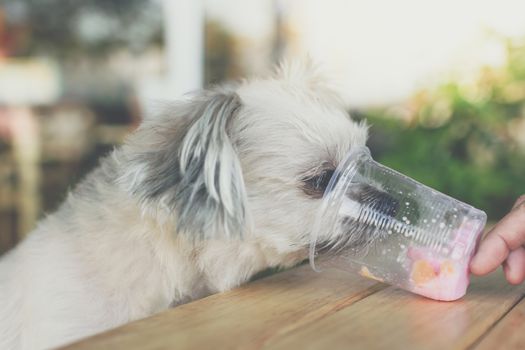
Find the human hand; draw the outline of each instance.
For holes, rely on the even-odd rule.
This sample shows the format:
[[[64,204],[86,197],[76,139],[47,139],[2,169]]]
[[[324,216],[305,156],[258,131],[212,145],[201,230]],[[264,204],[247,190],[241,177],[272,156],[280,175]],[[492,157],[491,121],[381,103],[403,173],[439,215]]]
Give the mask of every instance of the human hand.
[[[470,263],[470,269],[473,274],[478,275],[485,275],[495,270],[502,263],[506,278],[510,284],[521,284],[525,279],[525,195],[521,195],[518,199],[509,213],[494,226],[481,243],[477,252]]]

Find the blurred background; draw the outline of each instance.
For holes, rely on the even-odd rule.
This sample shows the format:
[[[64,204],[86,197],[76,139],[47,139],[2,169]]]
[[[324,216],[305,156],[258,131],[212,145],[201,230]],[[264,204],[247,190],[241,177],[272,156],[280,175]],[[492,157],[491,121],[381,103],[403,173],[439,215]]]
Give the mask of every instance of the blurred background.
[[[12,247],[32,229],[39,218],[56,209],[69,189],[97,164],[97,159],[108,152],[136,127],[143,116],[154,112],[156,104],[210,84],[268,72],[281,57],[301,58],[307,55],[320,64],[336,81],[354,119],[368,119],[371,126],[370,149],[377,160],[430,186],[487,211],[490,220],[497,220],[510,208],[514,199],[525,191],[525,2],[518,0],[485,1],[481,0],[367,0],[82,0],[0,0],[0,254]]]

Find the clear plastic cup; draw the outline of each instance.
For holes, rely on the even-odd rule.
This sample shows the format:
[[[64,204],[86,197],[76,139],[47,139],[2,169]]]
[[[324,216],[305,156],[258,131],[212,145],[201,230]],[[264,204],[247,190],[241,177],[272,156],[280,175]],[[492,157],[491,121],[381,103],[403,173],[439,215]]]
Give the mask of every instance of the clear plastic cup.
[[[486,214],[482,211],[436,191],[373,160],[368,149],[364,147],[352,151],[336,170],[325,192],[320,210],[313,228],[310,251],[310,263],[315,270],[334,264],[345,269],[407,290],[437,300],[455,300],[461,298],[466,292],[469,282],[468,266],[486,222]]]

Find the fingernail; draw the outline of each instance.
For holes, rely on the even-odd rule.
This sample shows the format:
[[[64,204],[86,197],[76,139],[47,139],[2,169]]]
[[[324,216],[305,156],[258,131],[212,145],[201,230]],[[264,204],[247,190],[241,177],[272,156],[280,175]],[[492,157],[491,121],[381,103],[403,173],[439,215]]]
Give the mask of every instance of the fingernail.
[[[469,267],[471,272],[476,273],[478,272],[479,259],[478,255],[475,255],[470,262]]]

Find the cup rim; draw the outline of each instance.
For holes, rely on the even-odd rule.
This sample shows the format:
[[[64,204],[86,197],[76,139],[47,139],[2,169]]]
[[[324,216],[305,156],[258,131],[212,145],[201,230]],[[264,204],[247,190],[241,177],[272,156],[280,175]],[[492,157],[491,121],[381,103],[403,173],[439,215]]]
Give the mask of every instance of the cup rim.
[[[310,265],[314,271],[321,272],[315,265],[317,239],[321,228],[321,222],[326,216],[326,212],[330,210],[334,215],[338,212],[343,200],[341,193],[347,192],[346,190],[357,171],[357,164],[360,159],[371,160],[371,153],[368,147],[364,146],[358,146],[351,149],[345,156],[336,168],[326,188],[322,198],[320,207],[317,211],[313,226],[311,231],[310,238],[309,261]],[[332,220],[334,226],[336,220]],[[328,229],[333,229],[333,226]]]

